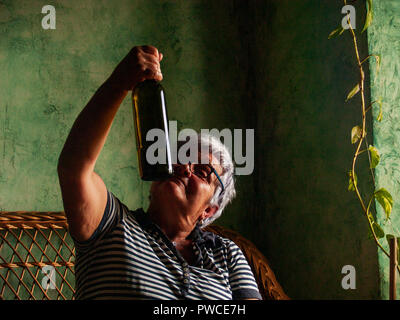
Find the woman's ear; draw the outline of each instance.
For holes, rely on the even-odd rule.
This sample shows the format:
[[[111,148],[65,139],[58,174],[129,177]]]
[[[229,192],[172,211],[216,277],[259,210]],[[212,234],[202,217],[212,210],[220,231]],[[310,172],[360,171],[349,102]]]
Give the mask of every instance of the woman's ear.
[[[219,207],[217,206],[208,206],[203,212],[201,219],[203,219],[201,220],[207,219],[211,217],[218,211]]]

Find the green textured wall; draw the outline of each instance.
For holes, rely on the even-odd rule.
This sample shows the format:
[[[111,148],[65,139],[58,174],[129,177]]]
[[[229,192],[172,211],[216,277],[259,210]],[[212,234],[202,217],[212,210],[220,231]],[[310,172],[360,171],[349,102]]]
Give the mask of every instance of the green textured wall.
[[[347,192],[347,175],[352,159],[353,147],[350,143],[350,130],[359,120],[359,102],[355,99],[345,104],[345,96],[358,80],[351,40],[348,36],[328,41],[327,36],[341,21],[341,1],[324,0],[278,1],[167,1],[121,0],[117,2],[105,1],[32,1],[14,0],[0,3],[0,146],[0,210],[63,210],[56,172],[57,158],[75,118],[99,86],[133,45],[152,44],[165,55],[161,64],[170,119],[178,120],[179,128],[254,128],[256,133],[256,169],[253,175],[237,177],[238,197],[217,222],[240,232],[255,243],[269,259],[278,279],[290,297],[297,299],[373,299],[380,297],[379,272],[376,248],[367,237],[367,227],[354,194]],[[139,181],[135,151],[131,104],[127,98],[120,109],[96,168],[110,189],[131,208],[147,205],[148,183]],[[57,11],[57,30],[41,29],[41,7],[46,4],[53,4]],[[341,289],[341,268],[349,263],[357,269],[357,290]],[[356,2],[359,28],[366,9],[362,2]],[[363,52],[367,52],[367,38],[365,33],[358,39]],[[370,182],[366,173],[365,186]]]
[[[379,105],[373,108],[374,120],[374,142],[381,155],[381,161],[375,171],[377,188],[385,187],[392,195],[394,200],[394,204],[391,216],[391,224],[385,221],[385,215],[378,204],[378,220],[387,234],[394,234],[399,238],[400,220],[400,206],[399,202],[400,196],[400,85],[399,71],[400,67],[400,2],[395,0],[374,0],[374,22],[368,30],[369,48],[371,54],[377,54],[381,56],[381,67],[379,73],[375,73],[375,62],[371,60],[371,101],[377,100],[382,96],[383,106],[383,115],[381,123],[376,120],[379,113]],[[379,252],[379,260],[381,279],[380,283],[383,299],[389,299],[389,259],[383,254]],[[399,281],[397,281],[397,298],[400,294],[400,288]],[[382,243],[385,249],[389,252],[387,243],[384,239]]]

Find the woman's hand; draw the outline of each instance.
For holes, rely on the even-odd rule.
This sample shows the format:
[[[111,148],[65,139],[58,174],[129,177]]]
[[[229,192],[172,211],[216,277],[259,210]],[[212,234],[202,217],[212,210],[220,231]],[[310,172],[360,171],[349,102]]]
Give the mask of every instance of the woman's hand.
[[[132,49],[118,65],[113,72],[107,82],[124,90],[132,90],[138,83],[148,79],[154,79],[160,82],[163,78],[160,66],[160,62],[164,56],[155,47],[146,45],[147,46],[137,46]]]

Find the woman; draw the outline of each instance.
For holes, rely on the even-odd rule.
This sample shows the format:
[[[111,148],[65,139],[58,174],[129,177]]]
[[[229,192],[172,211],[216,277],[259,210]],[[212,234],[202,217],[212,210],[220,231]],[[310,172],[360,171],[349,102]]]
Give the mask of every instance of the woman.
[[[94,171],[95,164],[103,146],[118,108],[129,91],[138,83],[146,79],[162,80],[160,65],[163,56],[152,45],[133,48],[117,67],[107,81],[101,86],[75,121],[59,159],[58,171],[64,206],[70,229],[76,248],[76,299],[261,299],[256,283],[244,256],[238,247],[231,241],[200,229],[220,216],[226,204],[234,197],[233,164],[226,149],[219,141],[208,136],[197,136],[199,145],[211,150],[208,164],[198,163],[176,164],[174,168],[174,176],[166,180],[152,183],[150,191],[150,204],[146,213],[141,209],[131,211],[108,190],[103,181]]]

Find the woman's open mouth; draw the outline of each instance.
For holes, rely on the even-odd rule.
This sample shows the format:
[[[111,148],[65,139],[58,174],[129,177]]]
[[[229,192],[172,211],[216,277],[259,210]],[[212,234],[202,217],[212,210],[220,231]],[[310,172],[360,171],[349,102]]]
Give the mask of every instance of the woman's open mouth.
[[[186,189],[186,187],[183,181],[177,177],[174,177],[170,178],[170,180],[177,184],[178,185],[179,185]]]

